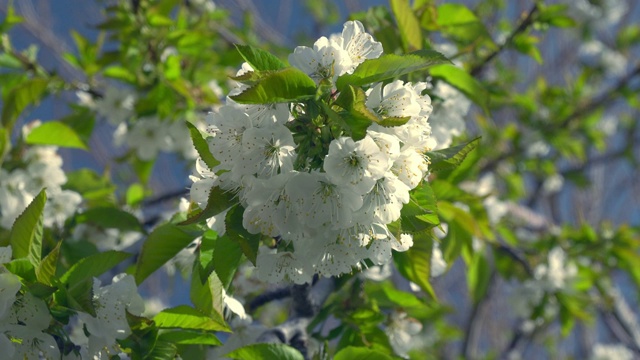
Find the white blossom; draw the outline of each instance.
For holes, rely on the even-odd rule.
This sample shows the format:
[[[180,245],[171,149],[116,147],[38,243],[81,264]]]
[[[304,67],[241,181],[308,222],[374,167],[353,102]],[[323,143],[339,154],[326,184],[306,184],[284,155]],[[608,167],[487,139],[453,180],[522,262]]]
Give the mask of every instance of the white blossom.
[[[137,288],[134,279],[131,275],[119,274],[114,277],[111,284],[106,286],[101,286],[100,280],[94,279],[93,292],[94,290],[93,301],[96,313],[96,317],[80,312],[78,314],[80,321],[83,323],[90,335],[88,341],[89,353],[94,354],[101,353],[106,347],[110,351],[117,351],[116,339],[124,339],[132,332],[126,318],[126,312],[139,316],[144,312],[144,301],[137,292]]]
[[[139,159],[146,161],[154,159],[160,151],[166,151],[172,148],[172,142],[167,130],[166,122],[160,120],[158,117],[153,116],[138,119],[132,126],[126,135],[126,144],[132,149],[134,149]]]
[[[326,37],[322,37],[314,43],[313,49],[302,45],[295,48],[293,53],[289,55],[288,59],[291,66],[296,67],[308,75],[318,83],[325,78],[334,81],[339,76],[343,74],[352,68],[352,63],[350,55],[343,47],[334,40],[327,39]]]
[[[323,173],[313,172],[311,173],[297,173],[287,184],[286,190],[298,212],[299,219],[301,223],[312,228],[327,227],[334,229],[341,229],[349,227],[353,222],[353,213],[362,206],[363,201],[361,196],[350,189],[332,184]]]
[[[268,178],[280,173],[287,173],[293,171],[293,161],[295,154],[295,144],[290,131],[284,125],[278,125],[265,128],[250,128],[245,131],[242,136],[242,153],[237,156],[232,170],[235,174],[246,175],[254,174],[259,178]]]
[[[112,87],[108,87],[104,92],[102,96],[93,100],[94,107],[98,116],[107,119],[108,122],[116,126],[130,119],[134,114],[135,95],[130,90],[121,88]],[[85,103],[90,104],[90,102]]]
[[[328,180],[334,184],[340,186],[349,186],[358,194],[362,195],[370,191],[377,180],[381,178],[389,168],[388,160],[371,137],[365,136],[364,138],[356,142],[351,137],[343,137],[333,140],[329,146],[329,151],[324,161],[324,169],[327,175]]]
[[[358,21],[348,21],[343,26],[343,30],[341,34],[335,34],[330,37],[330,40],[334,41],[343,49],[348,53],[351,63],[351,68],[347,71],[351,71],[358,65],[368,59],[378,58],[383,52],[382,44],[374,40],[374,39],[370,34],[366,33],[363,24]]]

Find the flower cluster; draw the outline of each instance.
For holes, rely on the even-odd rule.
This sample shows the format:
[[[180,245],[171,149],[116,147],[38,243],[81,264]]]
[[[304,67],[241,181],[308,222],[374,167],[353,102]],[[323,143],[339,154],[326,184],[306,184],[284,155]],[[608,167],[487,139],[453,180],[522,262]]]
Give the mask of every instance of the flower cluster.
[[[171,121],[155,116],[146,116],[137,118],[134,122],[136,97],[134,93],[125,88],[107,87],[103,94],[99,97],[94,98],[90,93],[82,91],[76,92],[81,104],[95,111],[98,117],[105,120],[115,127],[113,135],[113,144],[117,147],[125,145],[134,152],[140,160],[149,161],[155,158],[162,151],[180,153],[185,159],[194,160],[197,154],[191,142],[184,140],[189,138],[188,131],[183,121]]]
[[[0,226],[10,230],[16,218],[20,215],[39,192],[45,188],[49,199],[44,210],[44,226],[62,226],[67,218],[73,214],[83,199],[77,192],[61,189],[67,181],[66,175],[62,169],[62,158],[58,155],[56,147],[48,146],[33,146],[26,150],[23,157],[25,163],[8,171],[0,167]]]
[[[20,293],[21,283],[18,276],[6,271],[3,265],[11,260],[12,252],[11,247],[0,247],[0,348],[3,352],[3,357],[10,359],[60,359],[60,352],[54,338],[43,331],[47,329],[52,320],[49,310],[45,302],[27,292],[23,294]]]
[[[410,198],[409,192],[423,181],[428,172],[428,160],[424,154],[435,146],[428,119],[432,109],[430,96],[421,94],[427,87],[426,83],[410,84],[399,80],[386,84],[372,84],[366,92],[366,108],[381,118],[405,118],[407,123],[389,128],[375,123],[369,126],[364,137],[360,139],[342,135],[337,136],[312,122],[313,110],[300,103],[284,103],[261,105],[238,104],[231,99],[208,118],[209,149],[220,164],[210,170],[200,159],[197,166],[198,176],[192,177],[191,199],[203,208],[206,204],[210,188],[215,187],[236,194],[243,208],[243,226],[249,233],[266,235],[277,240],[276,248],[261,247],[257,259],[258,274],[266,281],[277,282],[288,279],[297,283],[309,282],[314,274],[337,276],[362,267],[366,259],[377,265],[386,264],[391,258],[391,250],[405,251],[414,243],[410,234],[392,234],[387,225],[400,219],[400,211]],[[338,77],[351,72],[365,60],[380,57],[383,48],[356,20],[345,23],[342,34],[319,38],[312,48],[299,46],[289,57],[290,64],[302,71],[319,84],[328,81],[333,85]],[[250,72],[252,68],[246,63],[239,74]],[[231,92],[236,95],[245,89],[244,84]],[[303,130],[315,126],[311,135]],[[313,145],[302,152],[302,144]]]

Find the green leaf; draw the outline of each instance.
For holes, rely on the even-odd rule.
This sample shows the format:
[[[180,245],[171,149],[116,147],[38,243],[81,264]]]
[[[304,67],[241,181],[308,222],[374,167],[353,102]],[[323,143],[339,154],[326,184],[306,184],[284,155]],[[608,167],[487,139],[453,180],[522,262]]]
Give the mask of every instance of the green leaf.
[[[258,48],[248,45],[243,45],[235,44],[236,49],[247,63],[256,71],[279,70],[284,69],[286,66],[280,59],[268,52]]]
[[[53,285],[52,279],[53,279],[56,273],[57,265],[61,246],[62,242],[58,242],[52,251],[47,255],[36,269],[36,277],[38,281],[46,285]]]
[[[92,255],[91,255],[82,259],[76,263],[60,278],[61,282],[74,285],[86,279],[91,279],[100,275],[110,270],[123,261],[131,257],[131,254],[119,251],[110,250],[108,251]]]
[[[136,283],[140,284],[151,274],[158,269],[177,254],[181,250],[190,244],[195,238],[195,236],[187,233],[177,226],[169,223],[157,227],[148,236],[144,243],[136,265],[135,275]]]
[[[491,271],[489,263],[484,255],[480,252],[476,252],[473,256],[468,268],[468,283],[469,291],[474,302],[477,302],[484,298],[484,297],[487,292],[491,276]]]
[[[221,319],[214,319],[187,305],[180,305],[173,308],[166,309],[157,314],[153,319],[157,326],[161,328],[173,328],[210,331],[222,331],[229,332],[230,330],[227,324]]]
[[[196,309],[202,313],[210,317],[219,321],[223,321],[224,305],[223,299],[224,289],[222,284],[215,272],[211,273],[207,278],[202,278],[199,271],[193,271],[192,273],[190,293],[190,298]]]
[[[20,259],[15,259],[3,265],[10,272],[29,282],[35,282],[36,278],[34,265],[30,262],[28,258],[18,258]]]
[[[377,350],[371,349],[364,347],[360,347],[348,346],[335,354],[334,360],[392,360],[392,357]]]
[[[229,208],[238,202],[237,196],[230,192],[222,189],[216,186],[210,190],[206,208],[198,212],[179,224],[180,225],[189,225],[203,221],[221,213]]]
[[[44,188],[33,200],[24,211],[15,221],[11,230],[10,239],[14,259],[28,258],[31,263],[34,267],[38,267],[40,263],[42,254],[43,218],[43,211],[47,198]]]
[[[347,86],[361,86],[383,81],[403,75],[419,71],[425,70],[431,66],[450,63],[446,57],[438,52],[431,50],[421,50],[405,55],[385,54],[378,58],[366,60],[356,68],[352,74],[345,74],[339,77],[336,82],[336,86],[340,91],[344,91]]]
[[[131,73],[128,69],[121,66],[111,66],[107,68],[103,71],[104,76],[123,81],[130,83],[136,83],[136,78],[135,74]]]
[[[241,347],[224,356],[226,357],[239,360],[270,360],[274,359],[283,360],[303,360],[304,358],[299,351],[285,344],[269,343],[259,343]]]
[[[462,92],[471,100],[483,109],[487,114],[489,111],[488,107],[489,103],[489,93],[479,82],[464,70],[453,65],[445,64],[436,66],[430,69],[430,74],[435,78],[441,79],[453,86]]]
[[[9,151],[10,147],[10,132],[5,129],[6,128],[0,127],[0,165],[1,165],[4,159],[5,154]]]
[[[476,138],[465,144],[440,150],[432,151],[426,153],[431,162],[429,166],[430,171],[435,172],[443,170],[450,170],[455,168],[461,164],[469,153],[478,146],[480,142],[480,138]]]
[[[413,234],[413,246],[408,250],[404,252],[393,252],[393,259],[400,273],[407,279],[413,282],[417,285],[434,299],[437,297],[429,281],[430,274],[433,240],[432,236],[428,231],[423,231],[418,233]]]
[[[177,80],[181,75],[181,58],[176,55],[169,55],[164,64],[164,75],[167,80]]]
[[[177,330],[175,331],[167,331],[162,333],[158,336],[158,340],[161,341],[184,345],[207,345],[216,346],[223,345],[220,341],[215,335],[211,333],[195,331],[185,330]]]
[[[68,306],[74,309],[89,313],[90,314],[95,317],[96,315],[93,299],[93,278],[84,278],[67,284],[67,288],[60,289],[60,293],[64,293]],[[57,298],[56,303],[62,303]]]
[[[423,45],[422,29],[421,29],[420,24],[409,4],[409,0],[390,0],[391,8],[397,21],[401,36],[406,50],[418,50],[422,49]]]
[[[2,125],[7,129],[13,128],[13,125],[18,117],[26,107],[32,104],[36,104],[43,96],[49,83],[48,79],[36,78],[26,80],[15,87],[11,90],[3,101],[2,120]]]
[[[380,118],[366,106],[366,101],[367,97],[365,92],[359,87],[348,85],[340,94],[336,100],[335,104],[346,110],[346,113],[341,114],[344,121],[349,128],[348,130],[354,140],[357,141],[365,137],[367,128],[371,125],[372,122],[381,122]]]
[[[215,272],[225,288],[228,288],[239,265],[243,255],[243,251],[238,241],[233,240],[229,235],[225,234],[224,236],[218,238],[214,246],[213,259],[212,259],[214,266]]]
[[[76,216],[76,221],[79,223],[88,223],[103,228],[111,228],[123,231],[135,231],[142,232],[143,230],[142,226],[137,218],[128,212],[114,207],[98,207],[89,209],[82,213]]]
[[[256,263],[257,255],[261,237],[259,234],[251,234],[243,227],[243,218],[244,208],[238,204],[228,212],[225,219],[226,228],[226,233],[228,236],[239,244],[244,254],[251,262],[255,267]]]
[[[517,51],[523,54],[528,55],[534,59],[537,63],[542,64],[543,60],[542,56],[539,50],[536,45],[538,44],[539,40],[537,37],[530,35],[522,34],[518,34],[513,38],[512,45]]]
[[[216,160],[209,150],[209,146],[199,130],[191,123],[187,121],[186,123],[188,128],[190,132],[191,138],[196,149],[199,155],[208,167],[212,169],[220,163],[220,162]]]
[[[143,200],[145,196],[145,191],[144,187],[139,183],[133,183],[128,187],[125,198],[127,205],[131,206],[135,206]]]
[[[462,4],[445,3],[439,6],[437,10],[437,24],[445,37],[450,37],[465,44],[471,44],[481,37],[490,40],[489,34],[485,26],[471,10]]]
[[[71,148],[78,148],[87,150],[86,146],[75,131],[70,127],[58,121],[51,121],[42,124],[34,129],[28,134],[26,141],[28,144],[39,145],[52,145]]]
[[[405,117],[386,117],[378,121],[378,125],[385,127],[390,127],[401,126],[407,123],[411,118],[412,117],[409,116]]]
[[[153,349],[149,352],[143,350],[137,354],[145,354],[144,359],[155,360],[175,360],[178,353],[178,350],[176,345],[172,343],[163,341],[157,338],[153,345]],[[146,338],[143,338],[143,342],[147,340]]]
[[[155,162],[155,158],[147,161],[139,159],[137,156],[134,156],[132,162],[132,166],[141,183],[146,184],[151,176],[152,172]]]
[[[90,205],[97,204],[103,205],[107,203],[113,203],[114,199],[113,194],[115,190],[115,186],[110,182],[108,178],[99,175],[92,170],[88,169],[80,169],[78,170],[67,173],[67,181],[63,188],[63,189],[76,191],[81,194],[84,199],[88,201]]]
[[[256,84],[237,95],[231,97],[235,102],[246,104],[263,104],[287,102],[299,101],[313,98],[316,93],[316,84],[310,77],[300,70],[290,67],[269,74]]]

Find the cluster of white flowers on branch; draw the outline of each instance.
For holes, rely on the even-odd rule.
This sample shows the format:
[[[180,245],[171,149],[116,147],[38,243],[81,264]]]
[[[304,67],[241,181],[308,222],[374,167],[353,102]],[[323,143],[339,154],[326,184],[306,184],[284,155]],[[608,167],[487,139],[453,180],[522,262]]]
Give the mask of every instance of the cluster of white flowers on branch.
[[[429,160],[424,153],[435,148],[428,119],[433,109],[430,97],[421,93],[428,87],[426,83],[407,83],[397,80],[385,85],[381,83],[370,84],[364,95],[364,111],[382,120],[368,126],[365,135],[359,138],[335,130],[335,124],[312,103],[298,102],[267,104],[239,104],[231,99],[208,118],[209,149],[219,164],[212,168],[199,159],[191,193],[191,199],[205,209],[211,187],[235,194],[243,208],[243,227],[251,233],[265,235],[279,240],[275,248],[261,247],[257,257],[257,275],[272,283],[287,279],[297,283],[309,283],[314,275],[337,276],[363,267],[367,258],[375,265],[386,264],[391,258],[391,250],[405,251],[413,245],[412,235],[392,232],[387,225],[399,220],[401,208],[411,199],[409,192],[420,184],[428,173]],[[336,88],[336,78],[350,73],[366,60],[378,58],[382,53],[382,48],[357,20],[345,23],[342,33],[320,38],[312,48],[300,46],[289,56],[289,64],[305,73],[321,88],[325,83],[332,88],[330,101],[341,95]],[[255,70],[246,62],[237,77],[247,77]],[[241,85],[230,94],[236,95],[250,87]]]
[[[75,212],[77,207],[82,201],[81,195],[74,191],[62,189],[63,185],[67,182],[67,178],[62,168],[63,161],[57,151],[57,147],[51,146],[36,146],[26,148],[23,157],[23,162],[18,164],[11,171],[0,167],[0,227],[10,229],[16,219],[42,189],[46,189],[49,200],[45,207],[44,227],[63,226],[65,220]],[[25,138],[31,128],[41,123],[37,121],[24,127],[22,133]]]

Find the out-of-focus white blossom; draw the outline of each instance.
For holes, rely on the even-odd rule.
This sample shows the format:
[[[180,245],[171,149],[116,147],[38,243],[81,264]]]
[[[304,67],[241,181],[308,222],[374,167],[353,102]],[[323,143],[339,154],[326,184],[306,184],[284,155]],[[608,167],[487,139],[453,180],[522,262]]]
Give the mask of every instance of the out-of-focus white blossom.
[[[602,67],[605,72],[614,76],[620,76],[625,74],[629,61],[624,55],[608,47],[598,40],[591,40],[581,44],[578,54],[581,61],[585,64],[592,67]]]
[[[591,360],[630,360],[634,359],[634,353],[625,346],[621,344],[605,344],[599,343],[594,345],[592,351]]]
[[[104,92],[101,98],[93,98],[93,104],[87,100],[86,95],[79,96],[82,101],[87,105],[94,108],[98,116],[106,119],[111,124],[116,126],[130,119],[134,114],[134,104],[136,100],[133,92],[127,89],[112,87],[108,87]]]
[[[433,278],[441,276],[447,269],[447,264],[444,259],[442,252],[437,243],[434,243],[432,253],[430,264],[430,274]]]
[[[432,101],[433,111],[429,118],[431,130],[431,135],[437,144],[435,149],[442,149],[450,146],[453,137],[459,136],[465,131],[466,127],[464,119],[469,110],[471,103],[462,93],[450,85],[441,81],[439,81],[433,90],[433,94],[437,97]]]
[[[408,358],[408,352],[412,349],[420,345],[419,337],[416,336],[422,331],[423,326],[418,320],[408,317],[406,313],[394,311],[390,316],[390,323],[386,326],[385,331],[389,339],[390,344],[397,355],[404,358]]]

